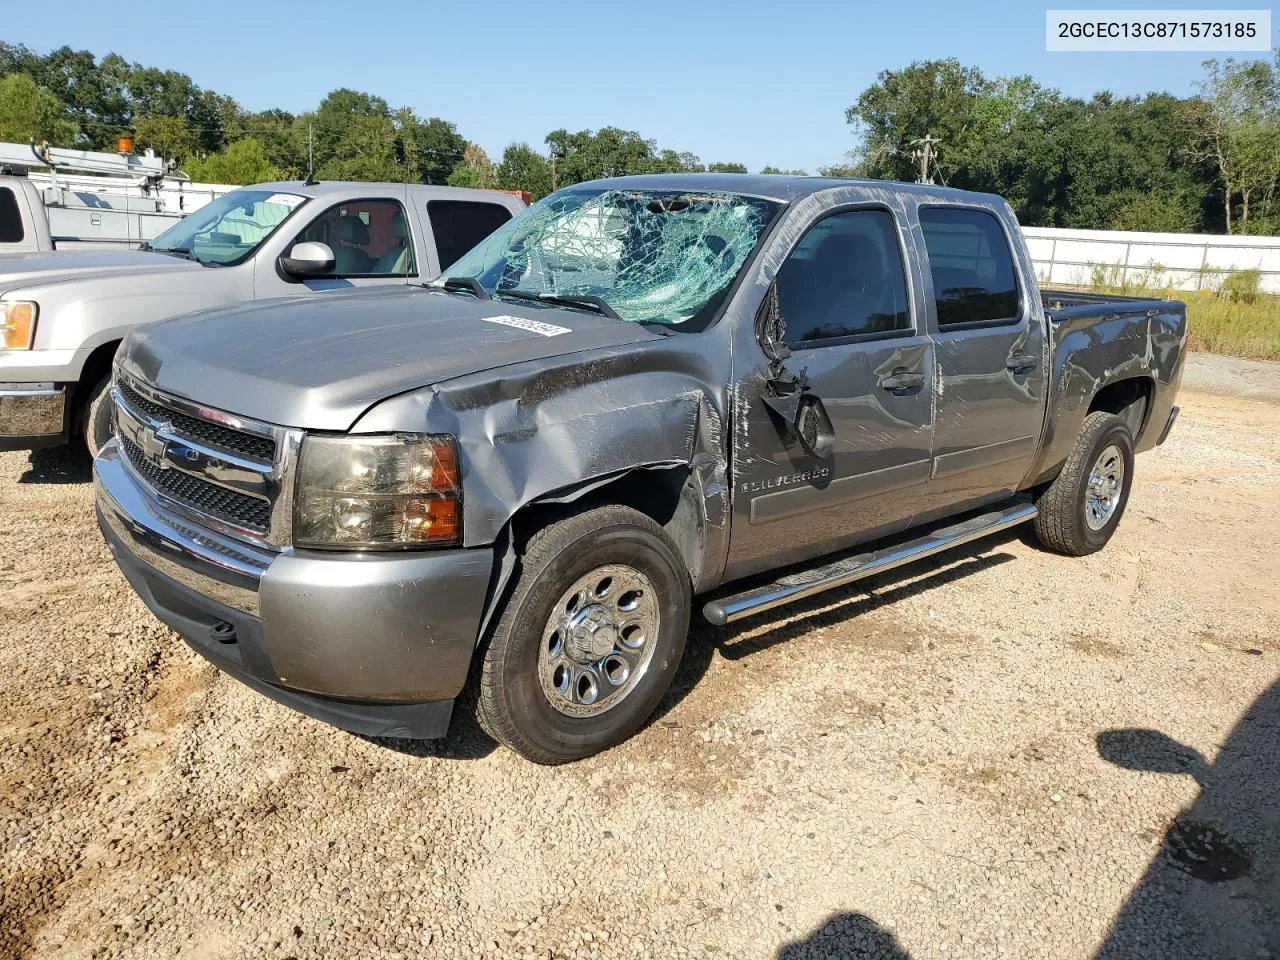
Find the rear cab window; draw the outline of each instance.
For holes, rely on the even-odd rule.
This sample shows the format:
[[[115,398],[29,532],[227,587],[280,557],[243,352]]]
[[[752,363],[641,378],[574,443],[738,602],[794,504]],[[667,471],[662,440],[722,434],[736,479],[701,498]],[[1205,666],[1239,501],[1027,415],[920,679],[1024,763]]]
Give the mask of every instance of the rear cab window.
[[[512,218],[512,212],[501,204],[471,201],[445,200],[432,200],[427,203],[427,212],[430,222],[442,271],[446,270],[460,259],[467,252]]]
[[[1019,321],[1020,299],[1015,266],[1007,237],[998,218],[986,211],[969,208],[927,206],[919,209],[919,217],[925,239],[936,304],[938,325],[942,330],[984,325],[1013,324]]]
[[[25,230],[20,209],[14,191],[6,187],[0,187],[0,243],[19,243],[25,239]]]

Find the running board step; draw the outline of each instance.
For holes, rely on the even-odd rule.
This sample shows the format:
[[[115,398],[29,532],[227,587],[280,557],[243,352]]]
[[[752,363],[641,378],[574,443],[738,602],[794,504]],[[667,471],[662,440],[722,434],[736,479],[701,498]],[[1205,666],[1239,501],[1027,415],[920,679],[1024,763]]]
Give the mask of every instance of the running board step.
[[[706,603],[703,608],[704,617],[714,625],[723,625],[860,580],[1032,520],[1039,512],[1034,504],[1020,502],[1000,510],[980,515],[950,526],[935,530],[923,537],[785,576],[772,583]]]

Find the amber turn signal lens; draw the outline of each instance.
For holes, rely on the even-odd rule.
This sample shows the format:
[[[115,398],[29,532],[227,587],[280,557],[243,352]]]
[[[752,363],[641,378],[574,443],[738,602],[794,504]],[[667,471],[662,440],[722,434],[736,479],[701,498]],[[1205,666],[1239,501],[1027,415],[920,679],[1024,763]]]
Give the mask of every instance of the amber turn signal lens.
[[[456,499],[419,499],[408,502],[405,511],[405,527],[407,535],[406,539],[418,542],[445,541],[452,541],[457,539],[459,532],[459,505]]]
[[[3,347],[12,350],[21,350],[30,349],[34,336],[36,313],[35,304],[28,302],[3,303],[3,322],[0,327],[3,332]]]

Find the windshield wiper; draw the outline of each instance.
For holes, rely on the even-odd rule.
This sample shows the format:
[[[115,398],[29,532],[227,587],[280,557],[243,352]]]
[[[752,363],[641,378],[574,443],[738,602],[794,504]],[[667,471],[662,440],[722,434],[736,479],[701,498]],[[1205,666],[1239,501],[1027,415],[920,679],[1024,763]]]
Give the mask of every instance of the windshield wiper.
[[[178,255],[190,260],[195,258],[191,248],[178,246],[176,247],[149,247],[150,252]]]
[[[475,277],[468,276],[446,277],[441,285],[444,290],[452,292],[465,292],[470,293],[479,299],[487,300],[491,298],[489,293]]]
[[[534,292],[515,289],[504,289],[495,291],[498,295],[531,301],[549,303],[591,310],[612,319],[618,320],[622,319],[604,299],[595,295],[576,295]]]

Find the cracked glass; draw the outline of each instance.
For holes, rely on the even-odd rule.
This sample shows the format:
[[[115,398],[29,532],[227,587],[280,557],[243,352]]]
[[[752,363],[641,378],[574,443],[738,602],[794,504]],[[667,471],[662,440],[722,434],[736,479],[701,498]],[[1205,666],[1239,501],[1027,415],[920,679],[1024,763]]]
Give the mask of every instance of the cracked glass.
[[[765,199],[727,192],[616,190],[566,190],[542,200],[464,255],[436,284],[458,277],[472,277],[493,297],[516,294],[524,301],[537,297],[580,298],[593,304],[561,304],[612,313],[622,320],[663,325],[686,330],[702,329],[709,323],[781,205]]]

